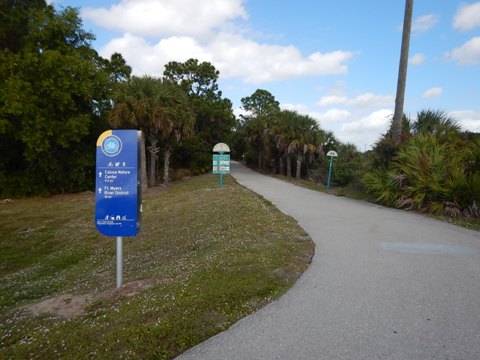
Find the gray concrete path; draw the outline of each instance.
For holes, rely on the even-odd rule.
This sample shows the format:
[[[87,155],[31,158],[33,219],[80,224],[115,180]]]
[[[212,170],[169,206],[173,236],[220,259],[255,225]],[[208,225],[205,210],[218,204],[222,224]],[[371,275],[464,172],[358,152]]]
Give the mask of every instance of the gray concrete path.
[[[232,166],[232,174],[238,182],[273,202],[279,209],[295,218],[316,243],[316,253],[308,270],[283,297],[235,324],[225,331],[188,351],[178,358],[183,360],[270,359],[349,359],[362,360],[385,359],[439,359],[480,360],[480,233],[472,231],[414,214],[307,190],[254,172],[235,162]]]

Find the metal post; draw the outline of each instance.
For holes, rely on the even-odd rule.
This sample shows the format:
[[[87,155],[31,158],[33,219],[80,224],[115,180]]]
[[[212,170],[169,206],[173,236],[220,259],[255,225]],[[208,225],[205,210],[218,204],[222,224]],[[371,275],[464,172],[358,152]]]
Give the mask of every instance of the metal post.
[[[220,179],[220,189],[222,189],[223,185],[223,175],[222,171],[224,171],[220,169],[220,163],[221,163],[219,160]],[[219,151],[220,155],[222,158],[223,160],[223,156],[224,152],[223,151]]]
[[[330,156],[330,161],[328,177],[327,184],[327,192],[329,191],[331,176],[332,168],[333,156]]]
[[[117,289],[121,287],[122,287],[122,240],[123,240],[121,236],[116,237],[116,287]]]

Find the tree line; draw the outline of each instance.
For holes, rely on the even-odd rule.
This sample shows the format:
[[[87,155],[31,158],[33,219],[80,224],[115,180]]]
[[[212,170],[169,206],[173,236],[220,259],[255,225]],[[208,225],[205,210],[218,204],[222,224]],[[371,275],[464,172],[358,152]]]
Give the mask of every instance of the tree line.
[[[248,164],[257,166],[260,170],[298,179],[312,176],[325,162],[325,155],[329,150],[342,148],[357,152],[353,144],[341,144],[335,137],[332,132],[321,129],[317,121],[310,116],[289,110],[281,110],[279,103],[272,94],[265,90],[258,89],[252,95],[241,99],[242,108],[245,112],[241,117],[236,134],[237,141],[234,145],[235,149],[241,152],[243,160]]]
[[[170,182],[170,167],[187,168],[193,175],[209,171],[211,159],[209,155],[214,144],[221,141],[227,141],[236,125],[236,121],[230,100],[222,97],[222,92],[218,90],[218,82],[219,72],[208,62],[201,63],[194,58],[183,63],[173,62],[167,63],[162,79],[149,76],[133,77],[127,81],[118,85],[112,95],[114,105],[109,113],[109,122],[114,127],[140,129],[145,136],[144,148],[147,154],[148,174],[148,184],[152,187],[158,183],[157,169],[163,169],[162,182]],[[160,158],[164,162],[159,166]]]
[[[210,64],[192,59],[184,63],[172,62],[166,66],[163,78],[131,76],[131,69],[120,54],[113,54],[110,59],[104,59],[92,48],[93,34],[84,30],[77,9],[68,7],[59,11],[42,0],[3,1],[0,8],[0,152],[0,197],[51,194],[89,190],[93,188],[96,138],[107,128],[133,128],[141,130],[145,138],[144,148],[148,154],[149,186],[155,186],[158,180],[157,169],[164,168],[163,181],[170,181],[170,167],[186,167],[193,173],[203,173],[210,168],[210,150],[215,142],[228,140],[236,123],[231,101],[223,97],[217,83],[219,72]],[[160,157],[164,162],[159,166]]]
[[[106,115],[111,107],[109,95],[118,82],[122,81],[130,75],[131,70],[119,54],[115,54],[109,59],[101,58],[90,45],[95,36],[83,30],[77,9],[68,8],[58,11],[41,0],[20,1],[2,1],[0,12],[0,153],[0,193],[2,197],[79,191],[92,185],[94,155],[91,149],[95,147],[96,135],[106,128]]]
[[[353,144],[343,144],[329,131],[324,131],[313,117],[289,110],[282,110],[274,95],[260,88],[251,95],[241,99],[243,114],[236,118],[230,100],[224,97],[218,85],[219,73],[211,63],[190,59],[182,63],[173,61],[166,65],[162,77],[132,76],[132,70],[119,53],[105,60],[92,48],[93,34],[84,30],[76,8],[57,10],[43,0],[3,1],[0,8],[0,173],[0,198],[84,191],[94,189],[94,179],[96,138],[108,128],[138,129],[142,131],[146,183],[151,187],[188,175],[203,174],[211,169],[211,152],[215,143],[225,142],[230,145],[233,157],[261,171],[325,184],[328,174],[327,152],[335,149],[338,153],[332,177],[333,185],[370,193],[379,203],[400,208],[457,216],[480,216],[480,145],[479,134],[462,131],[454,119],[442,111],[422,110],[414,120],[404,114],[400,126],[397,119],[392,120],[392,128],[379,139],[371,151],[360,153]]]
[[[218,86],[219,71],[210,63],[191,59],[183,63],[172,61],[166,65],[162,77],[144,76],[131,76],[131,69],[120,54],[113,54],[110,59],[104,59],[91,47],[95,35],[84,30],[77,9],[68,7],[60,11],[40,0],[2,2],[0,27],[0,147],[2,154],[0,161],[0,197],[40,195],[89,190],[93,187],[96,137],[108,128],[141,129],[148,186],[152,187],[161,182],[168,182],[177,176],[170,169],[183,169],[188,174],[202,174],[211,169],[211,149],[216,142],[227,142],[232,146],[232,155],[264,170],[298,177],[307,176],[311,168],[328,149],[339,145],[333,134],[321,130],[317,122],[308,116],[280,109],[279,104],[268,91],[260,90],[241,100],[245,113],[239,120],[234,115],[231,101],[224,97]]]

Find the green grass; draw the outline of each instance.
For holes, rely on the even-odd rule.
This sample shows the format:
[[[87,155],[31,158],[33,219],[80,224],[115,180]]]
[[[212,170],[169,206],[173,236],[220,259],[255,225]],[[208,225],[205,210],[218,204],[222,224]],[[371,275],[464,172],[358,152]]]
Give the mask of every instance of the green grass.
[[[327,192],[326,187],[322,184],[318,184],[311,181],[301,179],[300,181],[295,178],[288,178],[284,176],[275,175],[274,177],[278,179],[289,183],[316,191],[332,194],[332,195],[345,197],[357,200],[367,201],[373,203],[377,201],[369,194],[363,191],[353,189],[349,187],[330,187],[329,191]],[[453,217],[432,215],[433,214],[424,214],[424,215],[472,230],[480,231],[480,218]]]
[[[223,189],[218,189],[218,177],[206,175],[167,187],[149,191],[144,198],[142,231],[138,237],[124,239],[124,288],[115,292],[115,240],[98,234],[93,221],[94,194],[90,193],[0,202],[0,358],[22,359],[27,358],[49,359],[56,358],[82,359],[87,358],[140,358],[169,359],[222,330],[283,294],[307,267],[315,247],[294,220],[275,209],[269,202],[238,185],[230,176],[226,176]],[[68,304],[74,296],[83,295],[91,299],[83,313],[68,318],[62,317],[53,309],[47,314],[34,315],[25,308],[48,298],[56,298],[69,293],[64,303]]]
[[[348,197],[353,199],[369,201],[373,202],[374,200],[370,195],[365,192],[358,190],[352,189],[350,186],[342,187],[331,186],[328,191],[326,185],[316,183],[310,180],[301,179],[299,181],[295,178],[289,178],[285,176],[275,175],[274,177],[280,180],[306,188],[316,191],[327,193],[338,196],[343,196]]]
[[[480,231],[480,219],[478,218],[474,218],[458,217],[454,218],[445,216],[438,216],[428,215],[430,216],[440,220],[454,224],[458,226],[466,228],[471,230]]]

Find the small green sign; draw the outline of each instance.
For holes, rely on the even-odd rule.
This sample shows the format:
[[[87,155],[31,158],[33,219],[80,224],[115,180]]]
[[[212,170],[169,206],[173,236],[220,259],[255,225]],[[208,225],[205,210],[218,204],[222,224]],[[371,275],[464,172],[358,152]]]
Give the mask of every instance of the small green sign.
[[[213,157],[213,174],[229,174],[230,172],[230,155],[228,154],[214,154]]]

